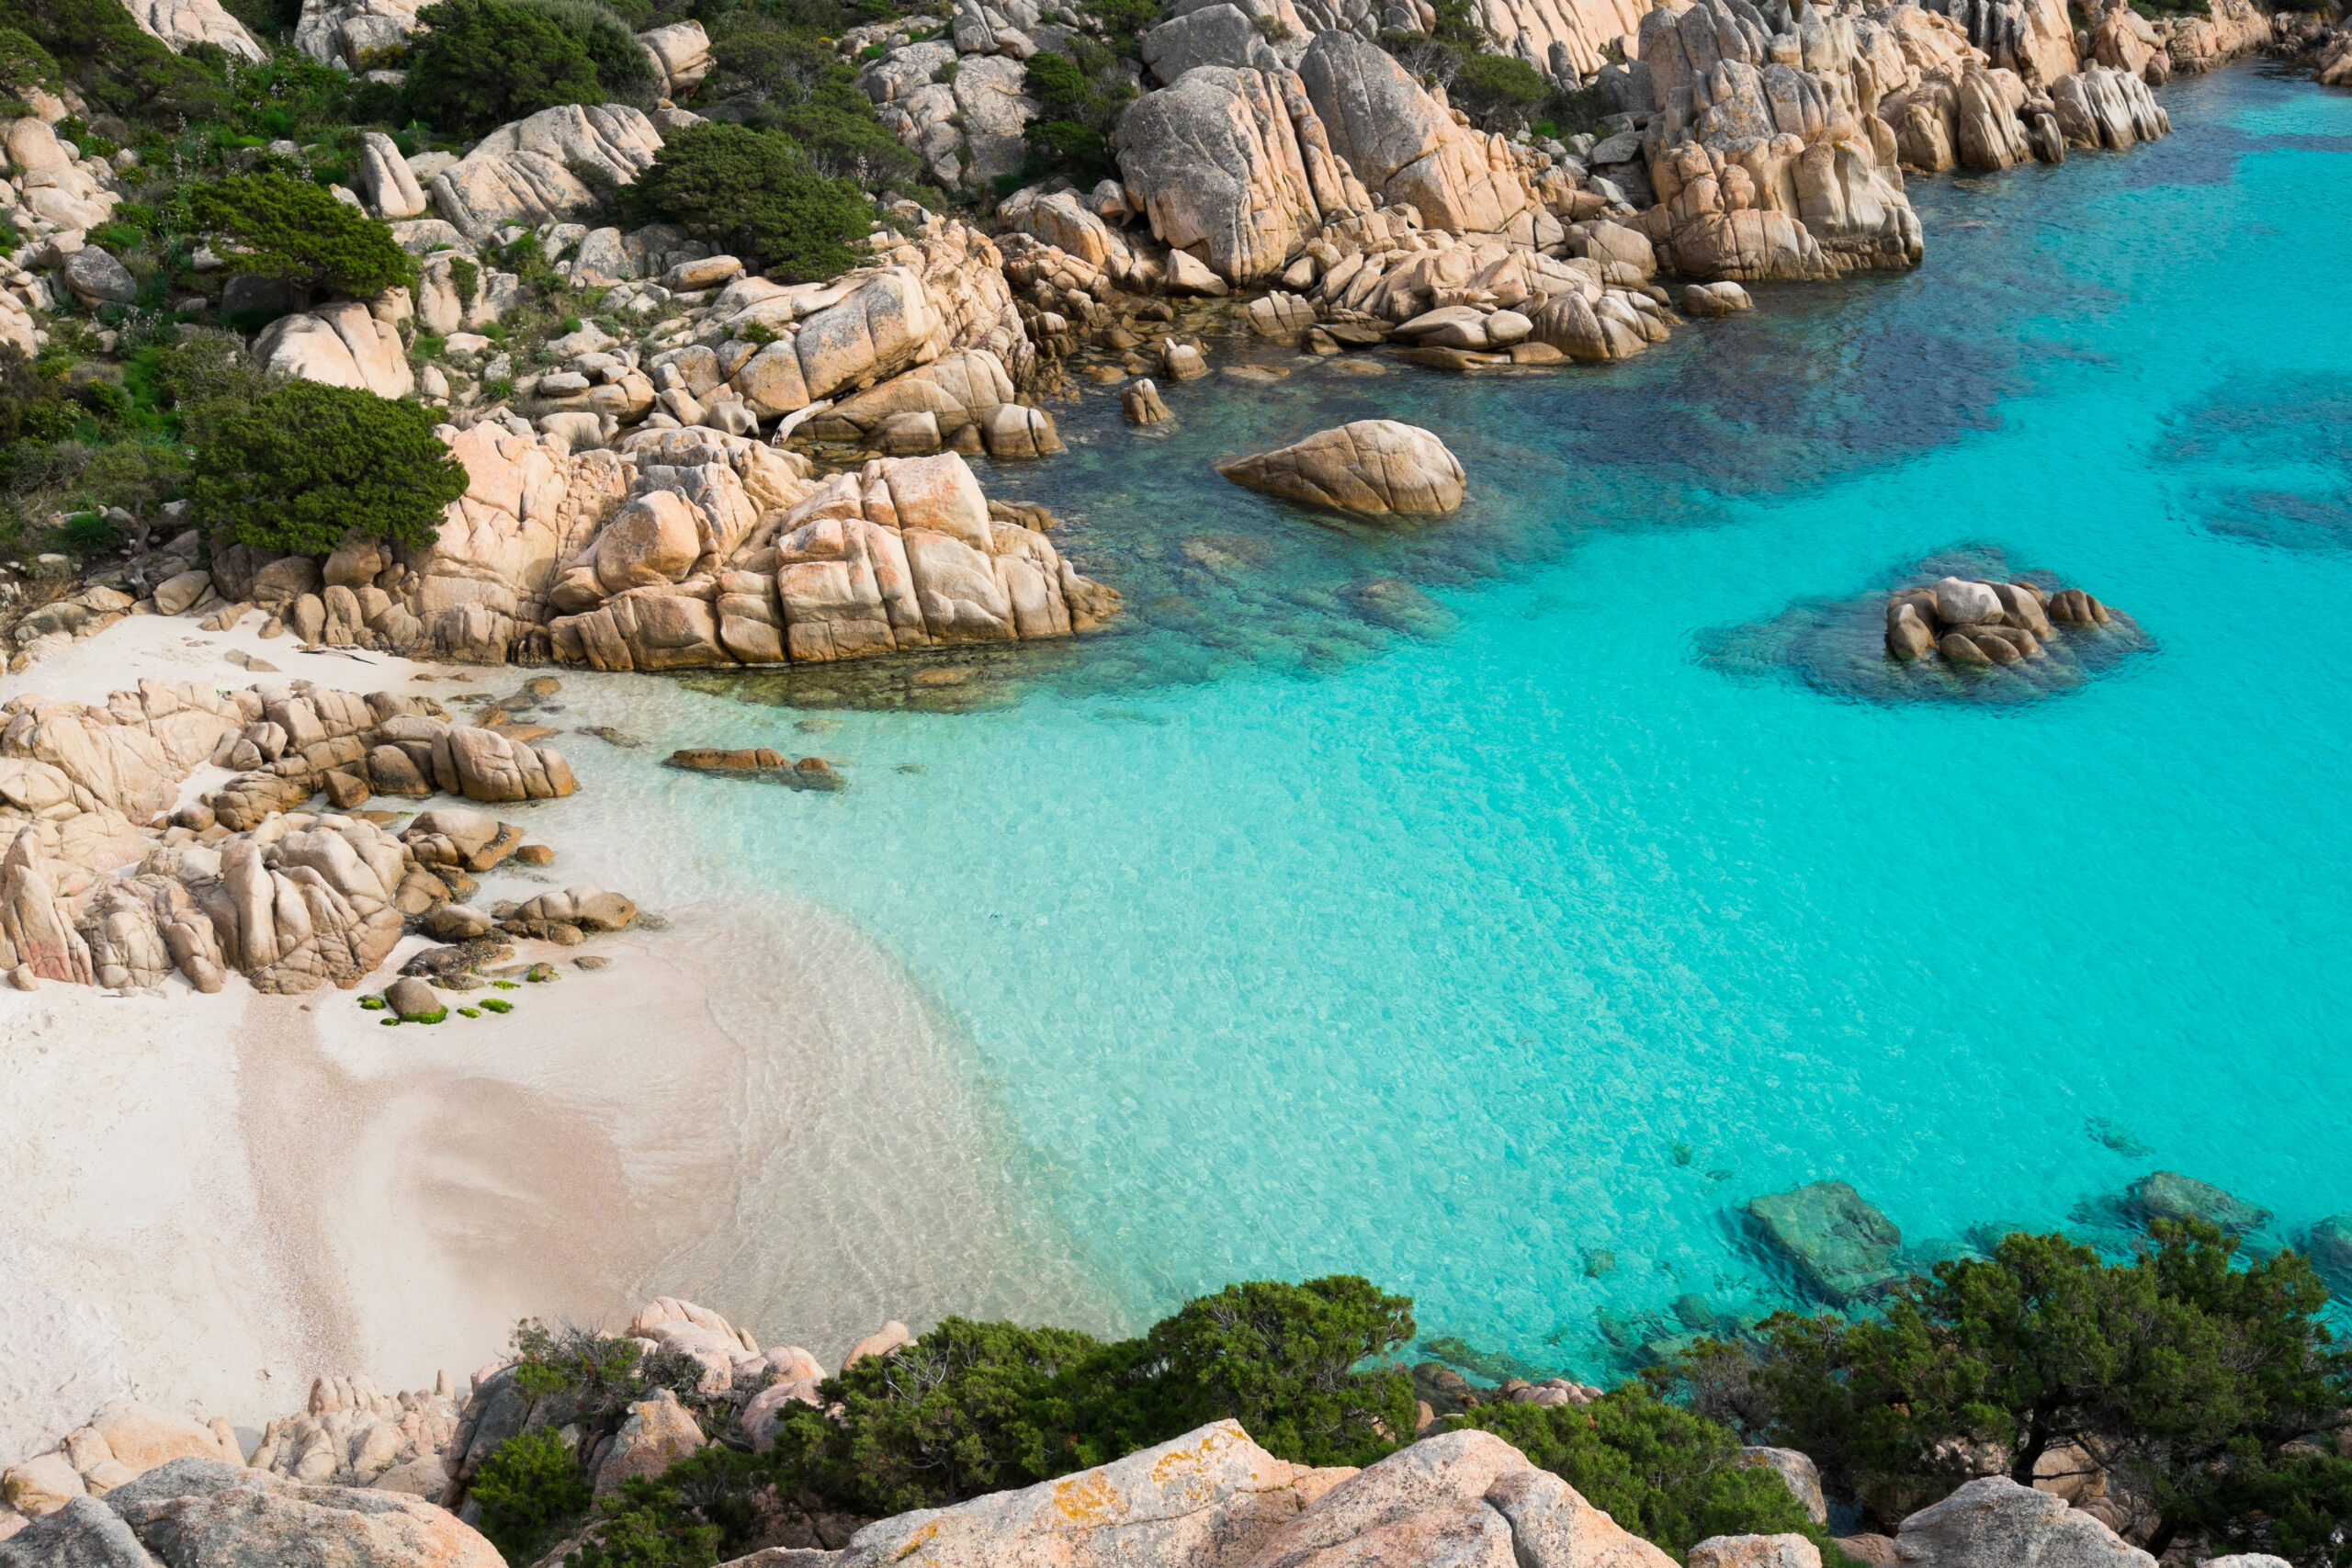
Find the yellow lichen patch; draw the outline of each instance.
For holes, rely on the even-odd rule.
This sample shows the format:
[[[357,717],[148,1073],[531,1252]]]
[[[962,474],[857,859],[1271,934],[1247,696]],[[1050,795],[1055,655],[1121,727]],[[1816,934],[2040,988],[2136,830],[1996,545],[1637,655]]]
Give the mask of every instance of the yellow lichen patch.
[[[1091,1529],[1111,1523],[1116,1516],[1125,1512],[1115,1489],[1099,1473],[1087,1472],[1062,1482],[1054,1488],[1054,1506],[1069,1524]]]
[[[935,1540],[940,1532],[939,1523],[936,1519],[927,1522],[903,1543],[892,1560],[894,1562],[904,1562]]]

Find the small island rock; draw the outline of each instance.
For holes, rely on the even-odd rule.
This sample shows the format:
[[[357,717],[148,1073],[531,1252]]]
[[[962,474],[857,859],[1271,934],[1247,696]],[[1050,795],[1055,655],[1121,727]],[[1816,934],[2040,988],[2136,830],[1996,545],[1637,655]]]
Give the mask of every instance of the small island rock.
[[[1466,478],[1458,460],[1431,432],[1391,420],[1367,420],[1320,432],[1292,446],[1219,465],[1219,472],[1233,482],[1306,504],[1325,506],[1368,515],[1440,515],[1459,508]]]

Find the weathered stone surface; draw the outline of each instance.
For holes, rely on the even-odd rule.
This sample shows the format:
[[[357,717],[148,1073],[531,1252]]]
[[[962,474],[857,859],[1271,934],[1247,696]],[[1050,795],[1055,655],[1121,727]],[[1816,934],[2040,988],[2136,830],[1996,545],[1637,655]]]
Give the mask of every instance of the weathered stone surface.
[[[0,1539],[0,1568],[155,1568],[155,1559],[151,1557],[130,1529],[114,1510],[94,1497],[77,1495],[28,1528]]]
[[[1688,1568],[1822,1568],[1820,1551],[1803,1534],[1789,1533],[1774,1535],[1732,1535],[1709,1538],[1692,1545],[1688,1557]]]
[[[368,131],[362,135],[362,163],[359,178],[362,192],[378,216],[391,221],[419,217],[428,209],[427,196],[392,139],[381,132]]]
[[[107,1502],[166,1568],[250,1568],[261,1564],[315,1562],[343,1568],[503,1568],[503,1561],[489,1542],[452,1515],[416,1497],[377,1491],[305,1484],[217,1461],[192,1459],[176,1461],[108,1495]]]
[[[1835,1305],[1871,1296],[1898,1275],[1893,1258],[1902,1240],[1897,1227],[1847,1183],[1830,1180],[1750,1200],[1746,1209],[1763,1242],[1791,1265],[1804,1286]]]
[[[1335,152],[1367,187],[1393,203],[1409,203],[1430,226],[1455,232],[1501,231],[1515,215],[1535,205],[1534,197],[1498,141],[1491,144],[1461,126],[1383,49],[1348,32],[1331,31],[1317,38],[1299,63],[1299,77]]]
[[[637,36],[662,80],[662,96],[683,98],[707,77],[713,65],[710,41],[700,21],[689,19],[642,32]]]
[[[2125,1192],[2124,1208],[2142,1224],[2160,1219],[2179,1222],[2193,1220],[2211,1224],[2230,1235],[2242,1235],[2261,1227],[2270,1217],[2268,1212],[2242,1201],[2216,1186],[2170,1171],[2156,1171],[2134,1182]]]
[[[1291,73],[1205,66],[1188,72],[1172,85],[1137,100],[1123,116],[1114,135],[1118,163],[1128,188],[1139,200],[1155,235],[1174,251],[1194,250],[1221,278],[1238,284],[1277,274],[1329,215],[1371,205],[1363,186],[1334,157],[1324,126],[1298,77]]]
[[[625,1480],[641,1476],[654,1476],[703,1446],[705,1439],[697,1422],[667,1388],[658,1391],[655,1398],[633,1404],[594,1475],[594,1489],[599,1496],[614,1495]]]
[[[2020,1485],[2003,1475],[1970,1481],[1941,1502],[1905,1518],[1897,1537],[1897,1558],[1908,1568],[2154,1568],[2151,1555],[2128,1545],[2087,1512],[2071,1508],[2060,1498]]]
[[[93,308],[108,303],[128,303],[137,299],[138,282],[127,267],[110,253],[96,245],[88,245],[65,258],[62,270],[69,289],[85,306]]]
[[[1482,1568],[1666,1568],[1672,1561],[1656,1547],[1625,1531],[1557,1477],[1533,1468],[1522,1454],[1491,1434],[1465,1430],[1424,1439],[1340,1482],[1279,1530],[1249,1561],[1252,1568],[1341,1568],[1342,1564],[1456,1563]]]
[[[254,356],[270,373],[366,390],[386,398],[403,398],[414,389],[414,376],[395,327],[377,320],[364,302],[343,301],[280,318],[265,328],[254,344]]]
[[[1190,1568],[1242,1568],[1258,1547],[1347,1472],[1318,1472],[1275,1459],[1258,1448],[1233,1421],[1216,1423],[1102,1467],[1025,1489],[987,1496],[953,1508],[913,1512],[868,1525],[837,1561],[841,1568],[877,1568],[908,1561],[943,1568],[1106,1567],[1141,1562],[1183,1562]]]
[[[1368,515],[1440,515],[1459,508],[1466,478],[1459,463],[1432,433],[1391,420],[1361,421],[1317,434],[1289,446],[1221,465],[1218,471],[1232,481],[1306,504],[1331,507]]]
[[[594,106],[567,105],[547,109],[492,131],[458,161],[433,178],[432,197],[442,216],[479,245],[509,222],[529,226],[571,219],[594,210],[594,195],[571,169],[581,163],[601,169],[617,184],[628,184],[652,162],[663,142],[643,112],[625,105]]]
[[[128,0],[128,9],[140,27],[179,53],[198,44],[209,44],[247,62],[260,62],[265,52],[243,26],[215,0]]]

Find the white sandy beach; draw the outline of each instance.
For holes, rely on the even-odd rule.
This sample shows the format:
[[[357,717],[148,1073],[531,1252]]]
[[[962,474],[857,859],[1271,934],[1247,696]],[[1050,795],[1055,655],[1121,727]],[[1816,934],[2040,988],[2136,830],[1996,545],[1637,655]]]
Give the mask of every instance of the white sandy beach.
[[[35,994],[0,992],[0,1457],[31,1451],[121,1394],[251,1427],[300,1408],[314,1374],[368,1371],[384,1387],[428,1386],[440,1369],[458,1381],[499,1353],[521,1315],[612,1325],[657,1291],[701,1300],[773,1343],[803,1343],[829,1361],[888,1316],[920,1324],[953,1311],[1085,1322],[1108,1316],[1063,1247],[1027,1218],[985,1110],[969,1102],[967,1051],[898,966],[847,924],[808,906],[737,894],[660,910],[673,926],[594,939],[586,950],[518,943],[518,959],[550,958],[563,977],[511,990],[513,1014],[390,1028],[356,1004],[425,942],[410,937],[358,990],[265,998],[233,976],[222,994],[119,998],[52,982]],[[134,617],[6,682],[0,691],[88,702],[145,676],[239,686],[259,679],[219,656],[241,646],[297,676],[357,691],[508,692],[530,672],[296,655],[291,640],[196,632],[192,621]],[[558,801],[530,814],[530,832],[558,848],[554,867],[487,876],[481,902],[602,877],[619,819]],[[613,961],[594,974],[569,963],[584,951]]]

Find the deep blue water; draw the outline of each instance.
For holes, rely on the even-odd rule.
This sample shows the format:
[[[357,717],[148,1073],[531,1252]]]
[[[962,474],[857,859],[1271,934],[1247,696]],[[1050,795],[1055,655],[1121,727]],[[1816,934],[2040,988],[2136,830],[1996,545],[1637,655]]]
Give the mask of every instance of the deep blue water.
[[[1744,1313],[1786,1301],[1732,1219],[1747,1197],[1824,1178],[1849,1180],[1930,1257],[1981,1224],[2048,1225],[2159,1166],[2209,1179],[2276,1212],[2273,1237],[2352,1206],[2352,1175],[2334,1152],[2352,1114],[2342,990],[2352,925],[2346,654],[2332,633],[2352,590],[2351,184],[2352,97],[2244,67],[2166,89],[2177,136],[2129,154],[1911,186],[1929,239],[1919,274],[1758,289],[1754,314],[1696,325],[1628,366],[1468,379],[1408,369],[1360,379],[1312,366],[1263,390],[1218,378],[1170,389],[1174,434],[1130,433],[1102,392],[1059,412],[1072,454],[983,481],[1064,513],[1063,547],[1128,595],[1119,633],[1016,662],[1027,683],[978,713],[842,712],[838,730],[796,736],[797,709],[674,698],[635,716],[658,743],[765,743],[848,758],[849,794],[801,796],[659,773],[645,753],[582,758],[588,782],[683,819],[703,881],[813,898],[876,936],[967,1035],[1022,1184],[1136,1325],[1227,1279],[1356,1270],[1415,1296],[1423,1330],[1595,1376],[1685,1293]],[[2136,616],[2149,645],[2049,694],[1901,694],[1838,638],[1776,636],[1953,549],[2056,573]],[[1429,425],[1465,463],[1472,500],[1456,519],[1403,531],[1338,525],[1227,487],[1209,463],[1370,413]]]

